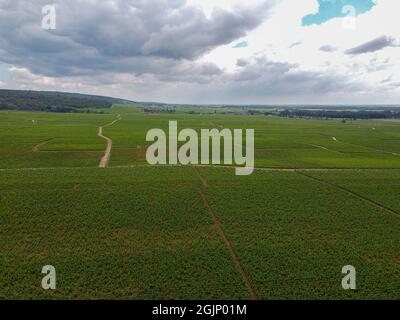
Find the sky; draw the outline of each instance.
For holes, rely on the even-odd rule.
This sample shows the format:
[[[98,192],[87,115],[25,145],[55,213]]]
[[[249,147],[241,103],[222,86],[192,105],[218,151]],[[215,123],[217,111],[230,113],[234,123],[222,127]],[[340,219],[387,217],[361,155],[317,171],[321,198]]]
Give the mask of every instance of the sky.
[[[318,0],[319,8],[318,12],[317,12],[304,16],[302,20],[302,25],[304,26],[316,24],[318,25],[328,21],[328,20],[339,17],[343,17],[347,13],[355,16],[360,15],[372,9],[375,3],[373,0]]]
[[[61,91],[106,95],[138,101],[155,101],[171,103],[219,104],[400,104],[400,21],[397,16],[400,8],[400,1],[394,0],[194,0],[0,0],[0,88]],[[53,31],[42,28],[42,19],[47,17],[41,11],[49,2],[55,5],[56,27]]]

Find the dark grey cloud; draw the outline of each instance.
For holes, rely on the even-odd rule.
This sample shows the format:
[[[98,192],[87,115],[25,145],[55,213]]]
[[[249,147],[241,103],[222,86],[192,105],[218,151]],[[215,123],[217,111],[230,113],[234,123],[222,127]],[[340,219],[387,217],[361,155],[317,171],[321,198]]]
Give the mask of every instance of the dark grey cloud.
[[[392,75],[382,80],[381,83],[386,84],[387,83],[391,83],[393,79],[393,76]]]
[[[49,0],[0,0],[0,61],[26,68],[37,74],[54,77],[92,75],[100,73],[118,72],[131,72],[137,74],[151,74],[166,78],[170,76],[174,79],[180,78],[184,81],[204,81],[207,77],[216,75],[222,72],[215,65],[198,63],[194,61],[216,47],[227,44],[246,35],[246,33],[260,25],[266,17],[271,2],[267,1],[257,5],[245,5],[229,10],[218,9],[208,18],[201,9],[187,5],[185,0],[54,0],[49,2],[57,6],[57,29],[49,31],[41,29],[42,7],[48,4]]]
[[[325,46],[321,46],[319,49],[320,51],[327,52],[334,52],[338,50],[336,47],[329,45],[323,45]]]
[[[239,71],[225,80],[228,88],[227,92],[234,96],[276,97],[285,96],[308,95],[320,95],[338,92],[347,92],[358,91],[364,88],[359,84],[350,82],[348,79],[330,72],[323,72],[305,71],[301,69],[299,65],[295,64],[276,62],[268,60],[265,56],[259,56],[247,61],[242,61]]]
[[[293,48],[297,46],[299,46],[303,43],[300,41],[296,42],[295,42],[290,45],[289,48]]]
[[[248,65],[248,61],[244,59],[238,59],[236,65],[239,67],[243,67],[247,65]]]
[[[0,0],[0,62],[18,67],[9,73],[16,77],[15,83],[21,83],[28,88],[47,89],[50,85],[54,89],[83,90],[87,92],[106,94],[141,100],[162,100],[186,102],[192,101],[212,103],[214,99],[236,103],[240,100],[266,102],[271,98],[285,98],[306,96],[317,99],[326,94],[347,93],[366,91],[364,87],[350,81],[343,76],[336,75],[328,65],[323,68],[331,71],[312,72],[302,70],[299,65],[271,61],[262,56],[238,60],[234,73],[223,70],[213,63],[202,62],[201,57],[212,49],[241,39],[265,20],[273,1],[267,0],[257,6],[244,1],[242,6],[226,10],[218,9],[208,18],[201,9],[187,5],[184,0]],[[46,31],[41,28],[42,6],[55,2],[57,9],[57,30]],[[330,52],[335,48],[323,45],[320,50]],[[292,48],[302,43],[293,43]],[[383,46],[380,41],[375,47]]]
[[[346,50],[345,53],[349,55],[355,55],[372,52],[378,51],[384,48],[389,47],[393,47],[397,46],[394,38],[387,36],[383,36],[374,39],[359,46]]]

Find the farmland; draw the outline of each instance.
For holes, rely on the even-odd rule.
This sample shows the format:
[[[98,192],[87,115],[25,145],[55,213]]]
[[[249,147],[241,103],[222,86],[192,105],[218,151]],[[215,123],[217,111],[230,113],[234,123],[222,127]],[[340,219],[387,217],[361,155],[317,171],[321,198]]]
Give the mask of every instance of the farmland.
[[[0,299],[20,298],[25,299],[380,299],[400,299],[400,121],[360,120],[344,123],[339,120],[293,119],[270,116],[227,115],[208,109],[196,115],[178,111],[174,114],[145,114],[141,106],[116,105],[102,114],[71,114],[0,111]],[[177,120],[181,128],[228,128],[255,129],[255,174],[245,177],[235,176],[233,168],[222,167],[160,166],[151,167],[146,164],[146,132],[153,128],[168,129],[168,120]],[[114,121],[120,114],[121,120],[103,130],[113,141],[110,163],[106,169],[98,167],[107,142],[97,136],[98,128]],[[40,287],[42,265],[55,265],[57,272],[57,291],[45,291]],[[357,290],[344,291],[341,286],[341,268],[351,264],[357,268]]]

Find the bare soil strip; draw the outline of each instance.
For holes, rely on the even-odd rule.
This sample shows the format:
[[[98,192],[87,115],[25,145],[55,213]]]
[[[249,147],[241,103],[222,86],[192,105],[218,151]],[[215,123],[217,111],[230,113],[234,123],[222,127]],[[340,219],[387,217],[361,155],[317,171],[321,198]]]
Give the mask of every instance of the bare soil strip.
[[[216,227],[220,234],[223,239],[224,243],[230,254],[248,289],[253,300],[259,300],[258,295],[250,279],[248,274],[242,265],[237,254],[236,253],[231,243],[227,237],[218,218],[214,212],[206,196],[203,191],[199,187],[198,191]]]
[[[39,148],[44,145],[53,140],[55,139],[53,138],[49,139],[48,139],[44,141],[43,141],[36,145],[32,148],[32,151],[36,153],[41,151],[40,150]]]
[[[395,152],[387,151],[371,147],[369,147],[362,145],[346,142],[345,142],[346,144],[353,145],[359,147],[366,148],[372,150],[374,150],[380,153],[389,154],[395,156],[400,156],[400,154]],[[333,141],[339,142],[335,137],[331,137],[335,140]],[[361,154],[366,152],[358,152],[361,153]],[[352,153],[350,152],[344,152],[347,153]]]
[[[395,156],[400,156],[400,154],[395,152],[386,151],[374,148],[373,149],[375,150],[383,153],[388,154]]]
[[[274,172],[400,172],[400,168],[295,168],[291,169],[277,168],[260,168],[254,168],[255,171]],[[78,169],[83,169],[94,168],[92,167],[27,167],[23,168],[0,168],[0,171],[23,171],[46,170],[55,170]],[[153,167],[182,167],[185,165],[159,165],[139,164],[134,165],[125,165],[113,166],[113,168],[130,168]],[[237,168],[233,166],[221,165],[196,165],[197,167],[212,168],[229,168],[234,169]],[[53,151],[56,152],[64,152],[62,151]],[[98,152],[96,151],[89,151],[92,152]],[[88,151],[82,151],[85,152],[90,152]]]
[[[318,182],[326,184],[333,187],[337,188],[358,199],[368,203],[372,205],[385,211],[395,215],[398,217],[400,216],[400,213],[384,205],[366,197],[346,188],[342,186],[332,183],[328,181],[316,178],[308,175],[303,172],[299,171],[297,171],[297,173],[308,178]]]
[[[209,186],[208,183],[205,178],[201,175],[201,173],[197,167],[198,166],[193,166],[195,171],[196,171],[197,175],[201,181],[204,187],[208,187]]]
[[[321,149],[331,152],[337,153],[341,153],[341,152],[334,150],[328,148],[323,146],[312,144],[307,144],[307,145],[312,147]]]
[[[106,150],[105,151],[104,155],[101,160],[99,166],[101,168],[105,168],[107,167],[110,160],[111,153],[113,140],[108,137],[103,135],[103,128],[108,127],[113,125],[117,122],[121,120],[121,116],[119,114],[116,119],[110,123],[105,125],[106,126],[99,127],[98,136],[106,140],[107,142]]]

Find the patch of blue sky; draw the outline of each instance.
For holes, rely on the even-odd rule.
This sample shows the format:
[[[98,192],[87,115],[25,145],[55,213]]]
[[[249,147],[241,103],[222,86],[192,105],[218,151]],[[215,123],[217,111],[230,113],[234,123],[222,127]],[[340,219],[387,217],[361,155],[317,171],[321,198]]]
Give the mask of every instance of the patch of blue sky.
[[[9,65],[4,64],[0,63],[0,81],[8,83],[14,82],[13,81],[10,74],[9,69],[8,71]]]
[[[342,9],[346,6],[351,6],[354,8],[354,12],[356,16],[367,12],[372,9],[375,5],[375,0],[318,0],[319,5],[319,9],[317,13],[308,15],[302,18],[302,26],[318,25],[322,24],[334,18],[348,16],[349,12]]]
[[[8,72],[8,68],[7,65],[3,64],[0,63],[0,79],[5,77]]]
[[[234,45],[233,48],[247,48],[249,46],[248,42],[244,41],[240,42]]]

